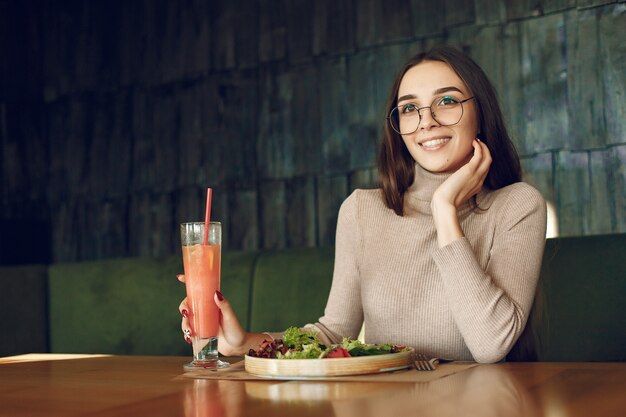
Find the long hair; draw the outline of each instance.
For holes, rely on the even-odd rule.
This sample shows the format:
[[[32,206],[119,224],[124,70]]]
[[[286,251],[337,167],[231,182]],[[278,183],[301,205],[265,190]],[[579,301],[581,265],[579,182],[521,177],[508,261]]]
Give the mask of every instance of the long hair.
[[[397,106],[397,95],[402,78],[409,69],[424,61],[440,61],[449,65],[467,86],[474,98],[477,108],[479,132],[478,136],[491,152],[493,160],[484,183],[485,188],[493,190],[521,181],[521,168],[519,158],[512,141],[506,130],[495,89],[480,66],[466,54],[450,46],[439,45],[427,52],[421,53],[408,60],[394,81],[386,106],[386,115],[389,115],[393,108]],[[386,206],[402,217],[404,210],[404,194],[414,181],[415,162],[399,134],[393,130],[388,122],[386,122],[378,159],[379,178]]]

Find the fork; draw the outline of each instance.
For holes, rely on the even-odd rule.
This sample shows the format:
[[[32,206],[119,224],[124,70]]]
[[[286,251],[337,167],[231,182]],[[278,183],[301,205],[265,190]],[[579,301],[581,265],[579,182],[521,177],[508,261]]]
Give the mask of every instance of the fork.
[[[435,366],[438,362],[437,358],[428,359],[426,355],[418,353],[416,353],[414,363],[416,370],[421,371],[433,371],[437,368]]]

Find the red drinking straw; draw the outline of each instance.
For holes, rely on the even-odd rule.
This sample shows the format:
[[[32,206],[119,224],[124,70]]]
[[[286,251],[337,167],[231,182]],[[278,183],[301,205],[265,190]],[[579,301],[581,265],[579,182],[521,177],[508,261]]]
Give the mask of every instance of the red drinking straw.
[[[204,245],[208,245],[208,241],[210,222],[211,203],[212,197],[212,188],[208,188],[207,191],[206,208],[205,215],[205,219],[204,236],[203,243]]]

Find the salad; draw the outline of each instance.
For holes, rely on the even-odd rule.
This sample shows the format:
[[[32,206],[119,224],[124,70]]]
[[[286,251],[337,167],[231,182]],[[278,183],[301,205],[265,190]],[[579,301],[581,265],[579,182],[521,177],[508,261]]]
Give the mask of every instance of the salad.
[[[376,344],[366,344],[356,340],[344,338],[341,344],[333,345],[326,345],[321,343],[316,333],[304,331],[297,327],[290,327],[285,332],[282,339],[276,339],[272,341],[264,341],[257,350],[250,349],[248,355],[252,357],[284,359],[308,359],[339,358],[376,355],[396,353],[408,350],[407,347],[390,344],[374,345]]]

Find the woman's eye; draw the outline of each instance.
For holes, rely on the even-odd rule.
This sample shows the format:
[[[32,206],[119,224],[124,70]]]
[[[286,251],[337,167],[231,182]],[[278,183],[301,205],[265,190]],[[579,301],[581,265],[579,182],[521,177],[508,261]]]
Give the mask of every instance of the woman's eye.
[[[413,104],[409,103],[401,107],[401,112],[406,114],[407,113],[411,113],[416,111],[417,109],[417,107]]]
[[[448,96],[445,96],[440,99],[439,98],[438,105],[441,106],[446,106],[458,104],[460,102],[456,98]]]

